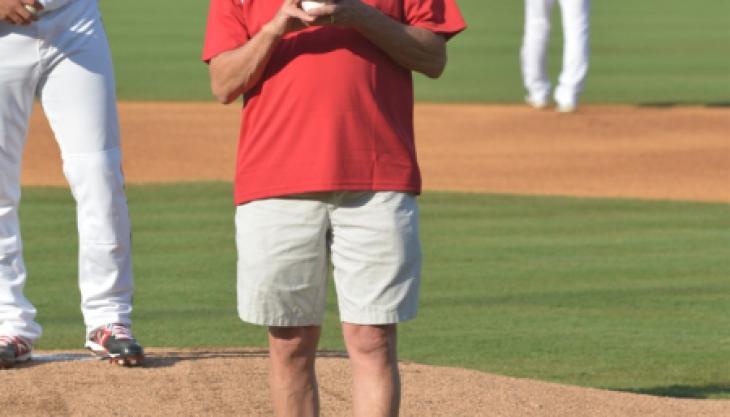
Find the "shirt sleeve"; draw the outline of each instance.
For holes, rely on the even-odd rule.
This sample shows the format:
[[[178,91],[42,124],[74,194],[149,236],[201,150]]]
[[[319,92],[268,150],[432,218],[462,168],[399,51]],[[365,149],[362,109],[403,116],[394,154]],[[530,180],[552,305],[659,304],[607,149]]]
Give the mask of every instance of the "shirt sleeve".
[[[442,35],[449,39],[466,28],[466,23],[455,0],[404,0],[404,9],[405,23],[414,26],[425,28]]]
[[[202,60],[208,62],[213,58],[218,55],[229,50],[235,49],[246,43],[250,37],[245,22],[241,0],[210,0],[205,37],[204,45],[202,53]]]

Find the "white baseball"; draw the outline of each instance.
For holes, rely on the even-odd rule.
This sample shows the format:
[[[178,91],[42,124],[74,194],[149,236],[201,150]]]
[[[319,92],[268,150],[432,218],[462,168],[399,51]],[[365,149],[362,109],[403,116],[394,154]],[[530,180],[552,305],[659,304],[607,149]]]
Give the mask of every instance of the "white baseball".
[[[317,8],[321,7],[326,4],[330,2],[326,0],[304,0],[302,1],[301,2],[301,8],[306,12],[308,12]]]
[[[36,16],[38,16],[38,9],[36,8],[32,5],[26,4],[24,4],[24,8],[33,15]]]

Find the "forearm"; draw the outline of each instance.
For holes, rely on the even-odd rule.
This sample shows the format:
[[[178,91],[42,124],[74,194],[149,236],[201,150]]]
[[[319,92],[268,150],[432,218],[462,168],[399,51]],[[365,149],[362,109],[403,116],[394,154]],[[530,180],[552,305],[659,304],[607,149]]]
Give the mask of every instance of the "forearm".
[[[405,25],[385,15],[373,7],[364,5],[359,12],[360,16],[354,23],[353,27],[387,54],[396,62],[407,69],[421,73],[432,78],[438,78],[442,73],[447,62],[445,40],[442,36],[427,29]]]
[[[213,95],[222,103],[227,104],[233,101],[239,96],[249,90],[259,82],[270,59],[271,55],[281,36],[265,27],[243,46],[236,49],[222,53],[211,60],[209,68]]]
[[[314,18],[303,12],[298,6],[299,0],[283,0],[282,6],[272,19],[262,27],[260,31],[239,48],[225,52],[213,58],[210,62],[211,89],[220,102],[227,104],[259,83],[274,50],[283,36],[290,32],[300,30],[313,22]]]

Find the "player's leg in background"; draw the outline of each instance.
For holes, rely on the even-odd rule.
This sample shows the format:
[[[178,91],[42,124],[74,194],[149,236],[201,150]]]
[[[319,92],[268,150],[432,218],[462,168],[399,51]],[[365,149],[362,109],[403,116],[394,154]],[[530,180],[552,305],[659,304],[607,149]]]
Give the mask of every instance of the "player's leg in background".
[[[551,86],[547,69],[547,54],[550,31],[550,16],[554,0],[525,0],[525,16],[523,41],[520,53],[522,74],[524,85],[527,91],[527,102],[534,107],[541,108],[547,104]]]
[[[44,23],[76,27],[76,31],[62,31],[41,48],[41,54],[51,69],[42,81],[39,93],[43,107],[61,149],[64,173],[68,181],[77,204],[77,223],[79,235],[79,283],[81,294],[81,306],[88,332],[109,323],[129,324],[133,291],[130,242],[130,225],[122,171],[118,119],[111,57],[105,33],[98,14],[89,12],[89,7],[96,7],[96,1],[83,1],[78,5],[84,7],[83,17],[74,17],[74,9],[65,10],[55,18],[69,21]]]
[[[563,64],[558,84],[554,96],[560,110],[562,108],[568,111],[574,110],[578,103],[579,95],[583,88],[589,64],[589,32],[590,10],[590,0],[560,0],[562,23],[564,35]]]
[[[0,22],[0,97],[0,336],[20,336],[32,342],[41,336],[41,328],[35,321],[36,310],[23,294],[26,277],[26,272],[23,260],[18,210],[21,191],[20,186],[21,160],[38,76],[37,41],[31,37],[35,26],[19,28]]]

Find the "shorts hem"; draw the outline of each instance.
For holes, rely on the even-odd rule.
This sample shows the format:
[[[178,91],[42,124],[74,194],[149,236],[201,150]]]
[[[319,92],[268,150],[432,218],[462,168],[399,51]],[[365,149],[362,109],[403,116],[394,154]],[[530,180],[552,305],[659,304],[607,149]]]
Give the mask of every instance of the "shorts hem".
[[[321,326],[323,320],[301,317],[295,317],[291,318],[287,317],[280,317],[272,318],[260,315],[248,315],[243,313],[239,313],[239,318],[243,321],[255,325],[270,327],[292,327],[315,326]]]
[[[346,323],[360,325],[380,325],[395,324],[411,320],[415,318],[417,314],[417,311],[409,311],[407,312],[364,312],[341,314],[340,318],[341,322]]]

